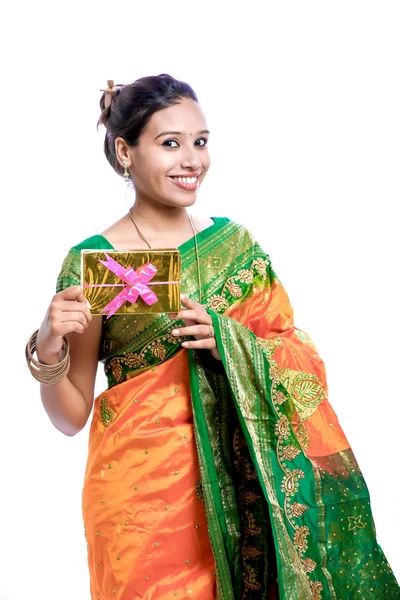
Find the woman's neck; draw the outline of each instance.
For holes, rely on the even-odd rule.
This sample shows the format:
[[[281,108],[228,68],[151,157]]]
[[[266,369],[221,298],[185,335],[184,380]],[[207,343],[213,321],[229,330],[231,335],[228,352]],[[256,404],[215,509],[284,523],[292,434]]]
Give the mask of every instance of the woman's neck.
[[[156,233],[163,232],[173,229],[174,230],[187,229],[189,223],[189,216],[185,207],[173,207],[154,205],[147,203],[141,203],[137,199],[130,210],[131,214],[135,221],[145,226],[147,231]]]

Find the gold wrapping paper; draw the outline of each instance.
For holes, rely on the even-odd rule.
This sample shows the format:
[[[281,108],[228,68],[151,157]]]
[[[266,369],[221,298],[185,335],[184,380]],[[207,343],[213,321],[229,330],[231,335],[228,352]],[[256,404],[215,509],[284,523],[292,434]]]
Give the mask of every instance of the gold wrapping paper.
[[[81,283],[85,297],[91,305],[91,312],[95,315],[107,315],[109,311],[101,312],[124,288],[127,284],[98,260],[107,261],[106,254],[124,268],[132,267],[136,272],[139,267],[148,263],[154,266],[157,271],[150,281],[146,284],[157,297],[157,302],[151,305],[147,304],[140,295],[134,304],[126,300],[113,314],[137,314],[178,312],[180,308],[180,293],[181,259],[179,251],[175,249],[164,249],[160,250],[109,250],[105,251],[95,250],[81,250]],[[89,286],[103,286],[101,287],[87,287]]]

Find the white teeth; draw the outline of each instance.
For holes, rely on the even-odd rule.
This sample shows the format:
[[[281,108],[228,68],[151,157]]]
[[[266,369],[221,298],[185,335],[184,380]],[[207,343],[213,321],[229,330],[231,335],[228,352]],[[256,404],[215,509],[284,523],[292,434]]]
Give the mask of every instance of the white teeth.
[[[174,177],[174,179],[176,179],[181,182],[188,184],[195,184],[197,180],[197,179],[196,175],[195,177]]]

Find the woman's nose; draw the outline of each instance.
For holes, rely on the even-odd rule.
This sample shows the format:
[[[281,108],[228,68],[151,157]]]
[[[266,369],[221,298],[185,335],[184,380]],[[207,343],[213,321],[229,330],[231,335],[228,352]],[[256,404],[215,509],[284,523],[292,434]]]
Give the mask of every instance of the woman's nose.
[[[195,169],[200,166],[201,166],[201,162],[200,157],[197,152],[195,148],[191,147],[193,148],[188,148],[184,151],[184,155],[182,158],[182,162],[181,160],[182,167],[189,167],[193,169]]]

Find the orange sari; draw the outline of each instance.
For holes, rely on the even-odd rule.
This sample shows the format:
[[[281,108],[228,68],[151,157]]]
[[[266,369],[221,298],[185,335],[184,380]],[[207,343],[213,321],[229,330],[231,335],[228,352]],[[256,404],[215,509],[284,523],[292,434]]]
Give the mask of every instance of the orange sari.
[[[186,352],[180,352],[153,371],[147,371],[101,394],[96,400],[90,432],[89,451],[83,495],[83,509],[85,528],[89,549],[88,558],[91,575],[91,598],[113,598],[117,600],[173,598],[213,599],[216,593],[215,565],[207,531],[207,525],[200,484],[200,475],[193,429],[193,416],[190,398],[189,371]],[[106,428],[103,423],[105,412],[112,420]]]

